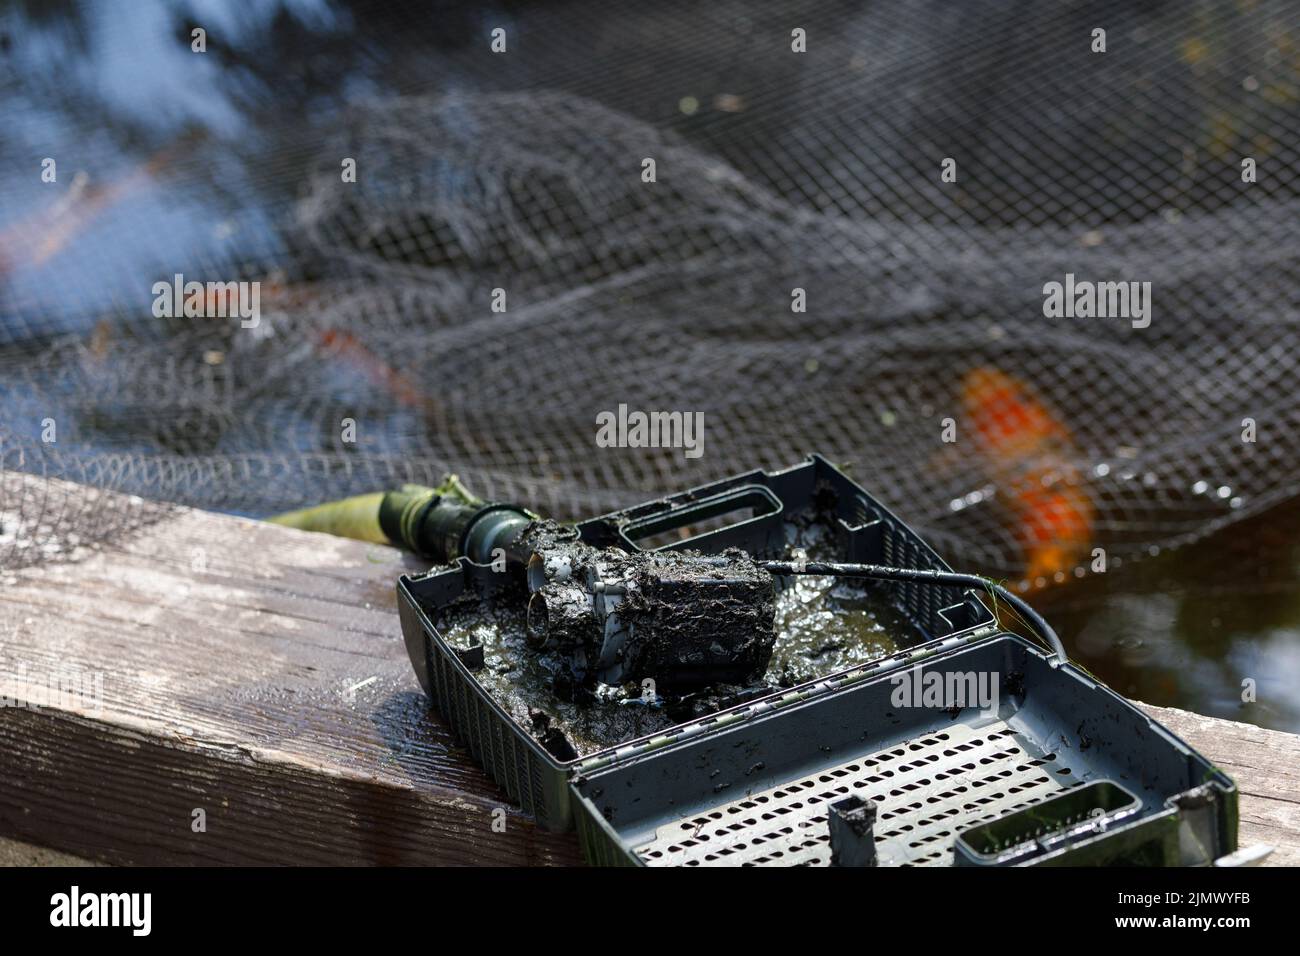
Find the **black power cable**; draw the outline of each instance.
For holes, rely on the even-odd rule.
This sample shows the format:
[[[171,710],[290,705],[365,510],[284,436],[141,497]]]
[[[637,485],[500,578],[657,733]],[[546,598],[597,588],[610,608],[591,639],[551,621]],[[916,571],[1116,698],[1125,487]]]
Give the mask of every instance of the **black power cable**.
[[[1025,601],[1002,586],[979,575],[937,570],[900,568],[868,564],[838,563],[806,561],[764,561],[759,565],[774,575],[805,574],[823,576],[854,577],[924,584],[978,588],[1009,604],[1054,650],[1058,663],[1067,663],[1068,657],[1063,642],[1046,620]]]

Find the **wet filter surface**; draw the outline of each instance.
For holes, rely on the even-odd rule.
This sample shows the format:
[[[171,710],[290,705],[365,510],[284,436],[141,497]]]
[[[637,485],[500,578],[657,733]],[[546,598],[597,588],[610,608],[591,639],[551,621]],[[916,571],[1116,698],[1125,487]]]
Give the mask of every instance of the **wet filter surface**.
[[[859,582],[810,576],[777,581],[775,607],[776,642],[768,668],[759,684],[746,687],[722,684],[688,694],[650,694],[634,683],[617,687],[598,685],[593,693],[556,694],[553,681],[562,668],[554,658],[529,648],[526,637],[525,593],[506,592],[491,600],[461,600],[442,610],[435,620],[448,645],[461,649],[482,645],[484,665],[473,672],[476,679],[521,726],[528,728],[556,759],[569,760],[660,731],[783,687],[789,687],[877,659],[923,642],[927,637],[890,599],[887,592]],[[815,523],[798,532],[785,557],[800,546],[814,559],[833,556],[823,542],[823,527]]]

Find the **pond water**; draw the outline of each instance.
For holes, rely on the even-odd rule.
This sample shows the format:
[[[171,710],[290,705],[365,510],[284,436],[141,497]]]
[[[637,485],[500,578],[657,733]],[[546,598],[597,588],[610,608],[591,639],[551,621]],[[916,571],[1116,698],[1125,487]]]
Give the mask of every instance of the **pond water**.
[[[62,335],[93,344],[100,317],[147,305],[162,266],[168,274],[226,263],[237,274],[267,274],[295,255],[292,239],[277,227],[293,207],[322,129],[348,105],[371,97],[417,92],[454,92],[470,83],[463,56],[496,23],[544,22],[538,6],[525,3],[440,4],[437,25],[430,30],[423,5],[291,0],[96,3],[0,1],[0,112],[5,118],[0,165],[0,360],[13,364]],[[1300,733],[1300,504],[1292,503],[1194,545],[1034,595],[1078,661],[1126,696]],[[628,101],[639,118],[671,127],[701,105],[677,95],[673,76],[637,78],[647,92]],[[39,162],[55,158],[60,182],[79,191],[75,215],[56,214]],[[588,77],[552,66],[557,83],[593,96],[617,74]],[[500,89],[526,88],[535,78],[527,67],[503,61],[499,77],[485,82]],[[120,450],[132,437],[103,422],[106,445]],[[206,51],[193,51],[193,30],[205,30]],[[600,4],[560,4],[575,16]],[[740,102],[718,101],[716,110],[740,110]]]

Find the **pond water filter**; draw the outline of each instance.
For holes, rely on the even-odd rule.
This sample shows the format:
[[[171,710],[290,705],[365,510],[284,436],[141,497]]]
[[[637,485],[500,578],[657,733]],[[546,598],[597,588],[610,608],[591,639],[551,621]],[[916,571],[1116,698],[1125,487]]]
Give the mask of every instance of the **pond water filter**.
[[[445,720],[514,800],[551,830],[577,827],[586,858],[594,864],[673,865],[1013,865],[1090,864],[1205,865],[1237,849],[1237,792],[1230,778],[1137,708],[1050,649],[1003,629],[980,595],[981,579],[956,575],[888,510],[823,458],[815,457],[778,472],[755,471],[562,528],[507,507],[466,508],[451,535],[444,523],[439,541],[456,543],[452,565],[400,578],[397,587],[405,643],[420,682]],[[750,586],[768,574],[778,587],[790,573],[868,575],[925,637],[917,646],[700,715],[649,737],[610,741],[606,749],[563,759],[546,746],[540,728],[519,720],[477,680],[482,658],[448,643],[437,624],[446,608],[522,607],[544,594],[533,622],[540,646],[551,640],[550,627],[573,628],[587,635],[570,643],[600,656],[608,620],[594,609],[596,576],[577,573],[583,561],[608,561],[629,582],[636,574],[677,578],[716,571],[724,581],[747,561]],[[940,707],[898,703],[898,687],[924,672],[951,687],[976,674],[991,679],[997,689],[995,710],[970,700]],[[791,541],[812,522],[827,528],[827,548],[814,562],[791,552]],[[645,551],[637,545],[676,529],[706,529]],[[492,565],[489,538],[508,554],[514,575]],[[596,678],[609,662],[584,661]],[[667,665],[683,664],[672,641]],[[719,520],[739,512],[741,519],[718,527]],[[708,633],[697,621],[692,640]],[[641,637],[653,647],[657,631]]]
[[[596,548],[579,540],[575,530],[538,518],[513,505],[467,501],[416,487],[385,496],[379,508],[380,526],[389,539],[438,562],[462,559],[527,584],[527,621],[530,646],[539,653],[549,653],[561,663],[564,681],[575,687],[652,680],[666,688],[683,689],[757,679],[765,672],[775,638],[772,574],[735,548],[723,555]]]
[[[981,588],[1013,607],[1054,649],[1060,662],[1066,661],[1066,652],[1052,629],[1027,603],[991,580],[935,569],[897,568],[871,564],[815,561],[756,561],[738,547],[708,555],[686,550],[595,547],[580,540],[575,529],[537,518],[515,505],[486,502],[415,485],[384,495],[379,507],[379,526],[388,539],[442,564],[463,558],[526,581],[528,596],[526,623],[529,647],[558,657],[568,684],[582,686],[648,682],[658,688],[680,692],[725,683],[747,684],[764,677],[775,642],[775,576],[805,575]],[[719,503],[736,504],[735,496],[724,495]]]

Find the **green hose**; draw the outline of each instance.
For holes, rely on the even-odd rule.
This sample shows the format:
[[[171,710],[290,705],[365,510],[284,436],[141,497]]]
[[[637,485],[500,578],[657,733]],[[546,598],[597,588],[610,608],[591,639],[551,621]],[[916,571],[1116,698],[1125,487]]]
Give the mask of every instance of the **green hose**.
[[[376,543],[402,546],[408,543],[412,536],[408,529],[414,516],[418,516],[429,502],[438,499],[476,509],[484,503],[466,489],[455,474],[450,474],[436,487],[408,484],[395,491],[369,493],[273,516],[266,520],[278,525]]]
[[[277,515],[267,519],[272,523],[301,530],[325,533],[373,543],[391,543],[380,527],[379,518],[380,507],[387,493],[379,492],[357,496]]]

